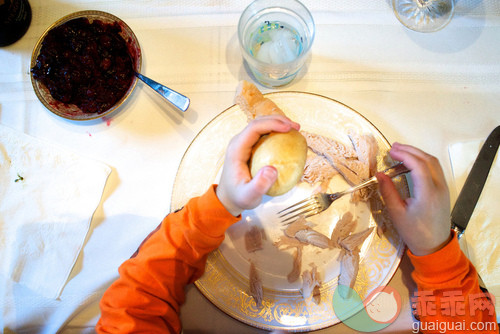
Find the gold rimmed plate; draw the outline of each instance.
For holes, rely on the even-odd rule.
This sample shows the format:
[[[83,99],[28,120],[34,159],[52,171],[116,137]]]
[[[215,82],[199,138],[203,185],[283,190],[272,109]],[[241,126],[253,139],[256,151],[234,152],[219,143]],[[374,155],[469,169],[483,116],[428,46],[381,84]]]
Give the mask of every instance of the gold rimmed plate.
[[[92,10],[86,10],[73,13],[63,17],[55,22],[45,30],[37,42],[32,53],[30,69],[34,67],[41,50],[43,41],[51,30],[64,24],[72,20],[80,18],[87,18],[91,24],[95,20],[99,20],[106,24],[111,24],[118,23],[121,29],[120,35],[126,43],[129,55],[130,55],[135,72],[140,72],[142,60],[141,49],[137,38],[129,26],[121,19],[107,12]],[[30,75],[33,88],[37,97],[40,101],[48,110],[57,115],[66,119],[80,121],[96,119],[110,114],[121,106],[130,95],[136,86],[137,78],[133,76],[129,87],[123,96],[110,108],[102,112],[89,113],[82,111],[79,107],[74,104],[69,104],[56,100],[50,93],[48,88],[42,83],[34,78],[33,74]]]
[[[310,195],[315,187],[301,182],[287,194],[273,198],[265,196],[262,203],[257,208],[243,212],[241,221],[230,227],[221,246],[209,255],[204,275],[195,283],[199,290],[215,305],[229,315],[252,326],[269,330],[308,331],[324,328],[339,322],[332,305],[333,294],[338,284],[338,276],[340,272],[339,249],[322,249],[309,245],[303,248],[302,270],[311,269],[311,263],[317,267],[321,282],[321,301],[317,304],[311,299],[305,300],[300,292],[301,279],[290,284],[287,279],[293,265],[293,249],[279,250],[274,244],[283,233],[283,228],[278,219],[278,211]],[[174,184],[171,207],[172,211],[180,208],[192,197],[202,195],[212,183],[217,183],[229,140],[247,125],[246,117],[238,106],[234,105],[217,116],[196,136],[183,157]],[[277,92],[267,94],[290,118],[300,123],[302,130],[322,135],[349,144],[348,131],[352,130],[360,133],[373,135],[379,147],[378,170],[383,169],[392,163],[387,154],[391,146],[374,125],[356,111],[339,102],[320,95],[298,92]],[[399,265],[404,249],[404,244],[394,228],[389,224],[384,234],[371,233],[361,248],[360,267],[354,288],[363,300],[377,288],[388,283]],[[314,229],[330,237],[337,221],[345,212],[350,211],[358,221],[356,232],[371,226],[376,226],[375,215],[368,203],[352,203],[348,197],[339,200],[326,211],[308,219],[315,225]],[[264,288],[264,297],[261,309],[257,307],[249,292],[249,272],[250,262],[255,264]],[[244,240],[245,233],[254,225],[263,229],[265,237],[262,250],[251,253],[247,252]],[[329,190],[347,188],[345,180],[338,174],[330,181]],[[396,181],[397,188],[405,196],[410,195],[405,177],[399,177]]]

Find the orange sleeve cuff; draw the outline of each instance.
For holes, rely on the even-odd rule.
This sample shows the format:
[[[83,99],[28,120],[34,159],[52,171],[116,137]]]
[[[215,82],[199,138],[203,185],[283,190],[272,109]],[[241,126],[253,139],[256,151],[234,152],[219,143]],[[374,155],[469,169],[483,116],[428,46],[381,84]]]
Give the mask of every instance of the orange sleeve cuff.
[[[196,226],[202,234],[212,237],[219,237],[224,235],[227,228],[241,219],[241,216],[236,217],[227,211],[218,198],[216,192],[217,185],[213,184],[202,196],[193,198],[189,202],[189,215],[191,215]],[[198,222],[203,222],[203,224],[199,224]]]
[[[475,269],[460,248],[456,233],[452,230],[452,237],[449,243],[441,249],[431,254],[423,256],[416,256],[409,249],[407,253],[414,267],[413,277],[417,284],[422,284],[436,289],[444,287],[457,278],[466,276],[474,277],[476,273]]]

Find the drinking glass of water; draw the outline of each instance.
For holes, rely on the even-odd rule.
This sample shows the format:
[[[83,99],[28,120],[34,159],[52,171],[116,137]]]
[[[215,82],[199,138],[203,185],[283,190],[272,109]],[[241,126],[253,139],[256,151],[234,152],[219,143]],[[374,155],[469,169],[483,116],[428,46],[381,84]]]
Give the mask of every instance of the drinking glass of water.
[[[294,0],[255,0],[243,11],[238,24],[238,34],[240,46],[243,56],[254,76],[262,85],[270,87],[277,87],[285,85],[293,80],[306,61],[311,49],[315,34],[315,26],[313,18],[308,9],[301,2]]]

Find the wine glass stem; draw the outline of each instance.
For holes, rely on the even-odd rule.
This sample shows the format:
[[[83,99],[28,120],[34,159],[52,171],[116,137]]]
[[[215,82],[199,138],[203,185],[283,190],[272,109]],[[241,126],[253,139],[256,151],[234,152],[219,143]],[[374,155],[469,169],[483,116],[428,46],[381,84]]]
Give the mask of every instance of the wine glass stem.
[[[395,12],[399,20],[407,27],[413,30],[421,32],[433,32],[441,29],[449,23],[453,15],[454,7],[454,0],[392,0],[394,12]]]

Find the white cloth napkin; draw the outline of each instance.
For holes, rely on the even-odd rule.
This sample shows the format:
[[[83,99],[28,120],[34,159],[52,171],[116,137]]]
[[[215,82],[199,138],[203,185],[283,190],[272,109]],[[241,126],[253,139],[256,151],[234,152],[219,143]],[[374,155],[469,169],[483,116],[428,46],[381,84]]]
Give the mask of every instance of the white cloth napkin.
[[[500,183],[500,160],[497,153],[480,197],[464,234],[460,242],[461,248],[475,266],[488,291],[494,295],[497,301],[496,304],[497,321],[500,321],[500,276],[500,207],[499,203]],[[479,140],[475,141],[455,144],[449,146],[449,151],[457,193],[461,190],[484,141]]]
[[[82,157],[4,126],[0,125],[0,274],[31,289],[44,297],[57,298],[61,292],[80,252],[89,229],[92,216],[100,201],[107,178],[111,170],[108,166]]]

